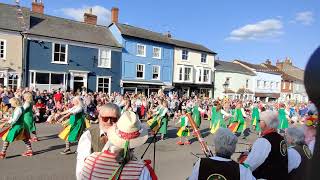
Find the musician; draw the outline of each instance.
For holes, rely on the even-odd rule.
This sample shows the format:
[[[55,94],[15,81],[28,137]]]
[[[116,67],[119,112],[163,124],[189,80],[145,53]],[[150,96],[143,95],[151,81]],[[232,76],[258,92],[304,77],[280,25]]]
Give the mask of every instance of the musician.
[[[192,174],[189,178],[189,180],[197,180],[197,179],[201,180],[214,179],[243,180],[255,180],[250,169],[232,160],[231,159],[232,154],[235,152],[236,146],[238,140],[236,136],[228,129],[224,128],[220,128],[215,134],[214,138],[214,142],[216,154],[216,156],[208,158],[201,158],[194,166]]]
[[[260,125],[262,132],[262,137],[257,139],[254,143],[250,152],[244,164],[250,167],[253,172],[253,174],[258,180],[259,178],[271,180],[277,179],[275,180],[281,179],[283,180],[288,179],[288,164],[287,145],[284,139],[281,135],[277,133],[277,128],[279,124],[278,115],[275,111],[267,110],[260,113]]]
[[[288,128],[287,131],[287,142],[289,146],[288,151],[288,170],[290,178],[290,180],[297,180],[304,179],[305,173],[307,169],[307,165],[312,157],[312,154],[310,150],[306,144],[304,139],[305,139],[304,133],[302,129],[296,128]]]
[[[99,117],[98,115],[99,122],[99,126],[93,126],[88,129],[90,130],[85,131],[81,136],[79,140],[77,151],[77,159],[76,174],[78,178],[81,171],[84,165],[85,160],[91,153],[96,152],[101,152],[108,139],[106,135],[107,130],[116,122],[117,122],[120,116],[120,110],[118,106],[114,104],[110,103],[107,104],[102,106],[101,106],[99,110]]]

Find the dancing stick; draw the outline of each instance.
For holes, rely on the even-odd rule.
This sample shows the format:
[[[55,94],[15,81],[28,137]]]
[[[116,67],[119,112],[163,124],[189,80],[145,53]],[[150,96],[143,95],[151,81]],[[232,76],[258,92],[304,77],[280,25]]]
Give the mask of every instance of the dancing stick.
[[[206,157],[210,157],[214,155],[213,154],[204,140],[201,135],[200,132],[191,116],[191,114],[189,113],[186,114],[188,118],[190,124],[193,129],[193,133],[196,135],[199,142],[202,150],[206,156]]]

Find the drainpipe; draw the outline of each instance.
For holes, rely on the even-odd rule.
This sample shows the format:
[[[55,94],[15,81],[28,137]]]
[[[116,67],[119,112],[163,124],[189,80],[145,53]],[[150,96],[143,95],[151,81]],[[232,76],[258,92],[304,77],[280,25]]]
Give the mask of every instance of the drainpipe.
[[[27,82],[27,64],[26,60],[27,62],[26,53],[27,55],[26,50],[26,34],[22,32],[23,33],[20,33],[22,37],[22,73],[21,77],[22,81],[21,83],[21,87],[27,87],[28,83]]]

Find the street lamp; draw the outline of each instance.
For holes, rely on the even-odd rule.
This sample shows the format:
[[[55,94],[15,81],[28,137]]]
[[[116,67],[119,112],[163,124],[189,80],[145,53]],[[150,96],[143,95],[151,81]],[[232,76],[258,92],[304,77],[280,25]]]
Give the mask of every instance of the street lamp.
[[[226,96],[227,90],[227,89],[229,85],[228,81],[224,81],[226,82],[223,84],[223,86],[225,90],[225,92],[224,92]]]

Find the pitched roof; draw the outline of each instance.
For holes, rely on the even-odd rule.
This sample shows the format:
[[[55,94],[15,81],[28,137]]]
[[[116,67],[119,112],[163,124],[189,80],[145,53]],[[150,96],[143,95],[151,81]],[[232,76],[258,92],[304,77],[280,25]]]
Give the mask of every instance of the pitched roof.
[[[106,45],[114,47],[122,47],[117,42],[108,28],[104,26],[86,24],[86,23],[47,15],[31,12],[30,21],[30,28],[29,33],[31,34],[43,36],[48,37],[63,39],[81,42],[91,43],[101,45]]]
[[[301,80],[284,72],[282,71],[278,68],[276,66],[265,63],[262,63],[262,65],[275,72],[279,72],[282,76],[282,79],[292,81],[301,81]]]
[[[229,62],[219,60],[215,60],[215,66],[214,64],[216,71],[227,72],[229,72],[245,74],[254,76],[255,74],[255,73],[248,69],[240,65],[240,64]]]
[[[254,64],[239,60],[234,60],[237,61],[245,66],[249,67],[249,68],[253,69],[258,72],[262,72],[270,74],[281,75],[281,73],[274,69],[270,69],[266,67],[265,67],[262,65]]]
[[[185,41],[169,38],[165,35],[157,32],[155,32],[141,28],[130,25],[118,23],[116,23],[116,25],[119,29],[122,35],[130,36],[148,40],[152,40],[152,41],[164,43],[174,45],[180,47],[192,49],[194,50],[206,52],[212,54],[216,54],[216,53],[207,48],[202,45]]]
[[[16,6],[0,3],[0,29],[23,32],[22,26],[17,17],[17,10]],[[29,15],[30,10],[27,8],[21,7],[24,18],[25,20],[26,18],[26,25],[29,26],[28,24],[29,22]]]

